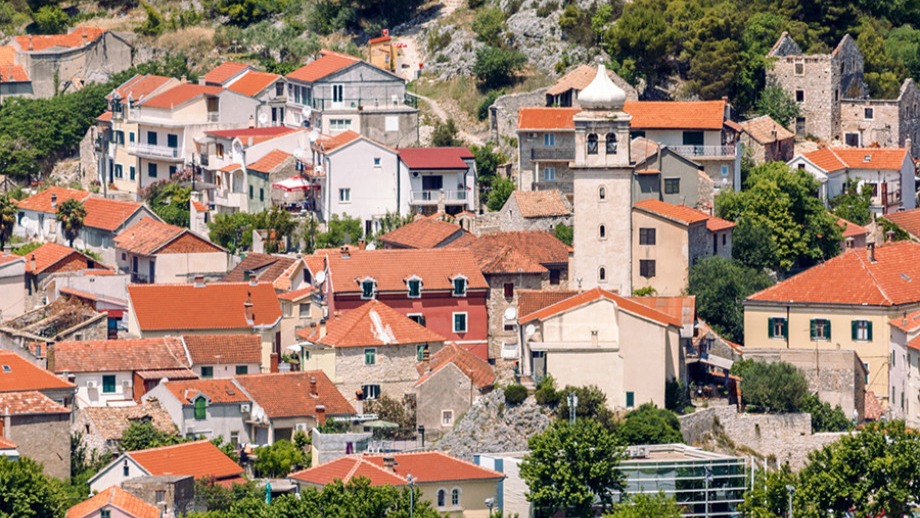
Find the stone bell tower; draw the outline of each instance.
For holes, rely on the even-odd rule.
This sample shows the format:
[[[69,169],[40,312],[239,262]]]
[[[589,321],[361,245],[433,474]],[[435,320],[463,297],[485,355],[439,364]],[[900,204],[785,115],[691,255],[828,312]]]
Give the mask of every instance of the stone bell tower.
[[[574,116],[575,132],[575,161],[570,166],[574,173],[574,261],[571,279],[572,287],[585,290],[598,287],[627,296],[632,295],[631,276],[632,263],[631,250],[631,187],[634,168],[631,162],[629,133],[631,116],[622,110],[627,96],[608,76],[604,66],[600,65],[596,76],[590,84],[577,95],[582,111]]]

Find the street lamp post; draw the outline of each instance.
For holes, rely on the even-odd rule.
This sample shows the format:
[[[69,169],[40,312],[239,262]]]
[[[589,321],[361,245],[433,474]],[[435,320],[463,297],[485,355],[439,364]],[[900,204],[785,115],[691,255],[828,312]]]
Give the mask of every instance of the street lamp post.
[[[578,395],[573,391],[568,393],[567,400],[569,408],[569,416],[570,424],[574,426],[576,418],[576,413],[578,402]]]
[[[795,487],[791,485],[785,485],[786,489],[788,493],[788,518],[793,518],[793,496],[795,491]]]
[[[492,516],[493,508],[495,504],[495,498],[491,497],[485,499],[485,505],[488,507],[489,511],[489,518],[493,517]]]
[[[406,478],[410,491],[410,502],[409,517],[413,518],[414,514],[414,485],[415,479],[411,474],[407,474]]]

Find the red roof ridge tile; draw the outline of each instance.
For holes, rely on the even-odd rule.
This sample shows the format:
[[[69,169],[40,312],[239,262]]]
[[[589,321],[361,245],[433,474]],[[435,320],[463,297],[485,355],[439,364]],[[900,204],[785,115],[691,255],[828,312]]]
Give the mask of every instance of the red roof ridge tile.
[[[654,321],[660,324],[682,327],[682,322],[674,317],[658,310],[597,287],[546,307],[528,315],[523,315],[520,320],[524,323],[535,320],[541,320],[591,303],[604,298],[612,301],[622,310],[640,317]]]

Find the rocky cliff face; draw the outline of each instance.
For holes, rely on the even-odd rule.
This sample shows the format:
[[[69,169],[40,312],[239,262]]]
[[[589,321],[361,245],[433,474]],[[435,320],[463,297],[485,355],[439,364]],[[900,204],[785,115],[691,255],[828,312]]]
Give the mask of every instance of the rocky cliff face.
[[[528,438],[545,430],[551,424],[551,414],[547,409],[538,405],[531,396],[523,404],[509,408],[505,403],[503,390],[495,390],[480,398],[451,430],[435,445],[435,449],[447,452],[456,457],[471,461],[475,453],[491,453],[521,451],[526,450]]]

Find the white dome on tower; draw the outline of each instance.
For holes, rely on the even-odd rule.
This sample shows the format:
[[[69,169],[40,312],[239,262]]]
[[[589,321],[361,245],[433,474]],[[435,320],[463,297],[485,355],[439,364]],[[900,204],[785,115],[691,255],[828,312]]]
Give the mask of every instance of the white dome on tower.
[[[584,109],[602,110],[603,109],[621,109],[626,101],[626,95],[625,91],[615,84],[608,75],[604,65],[600,64],[597,69],[597,73],[595,77],[588,86],[578,93],[577,98],[580,106]]]

